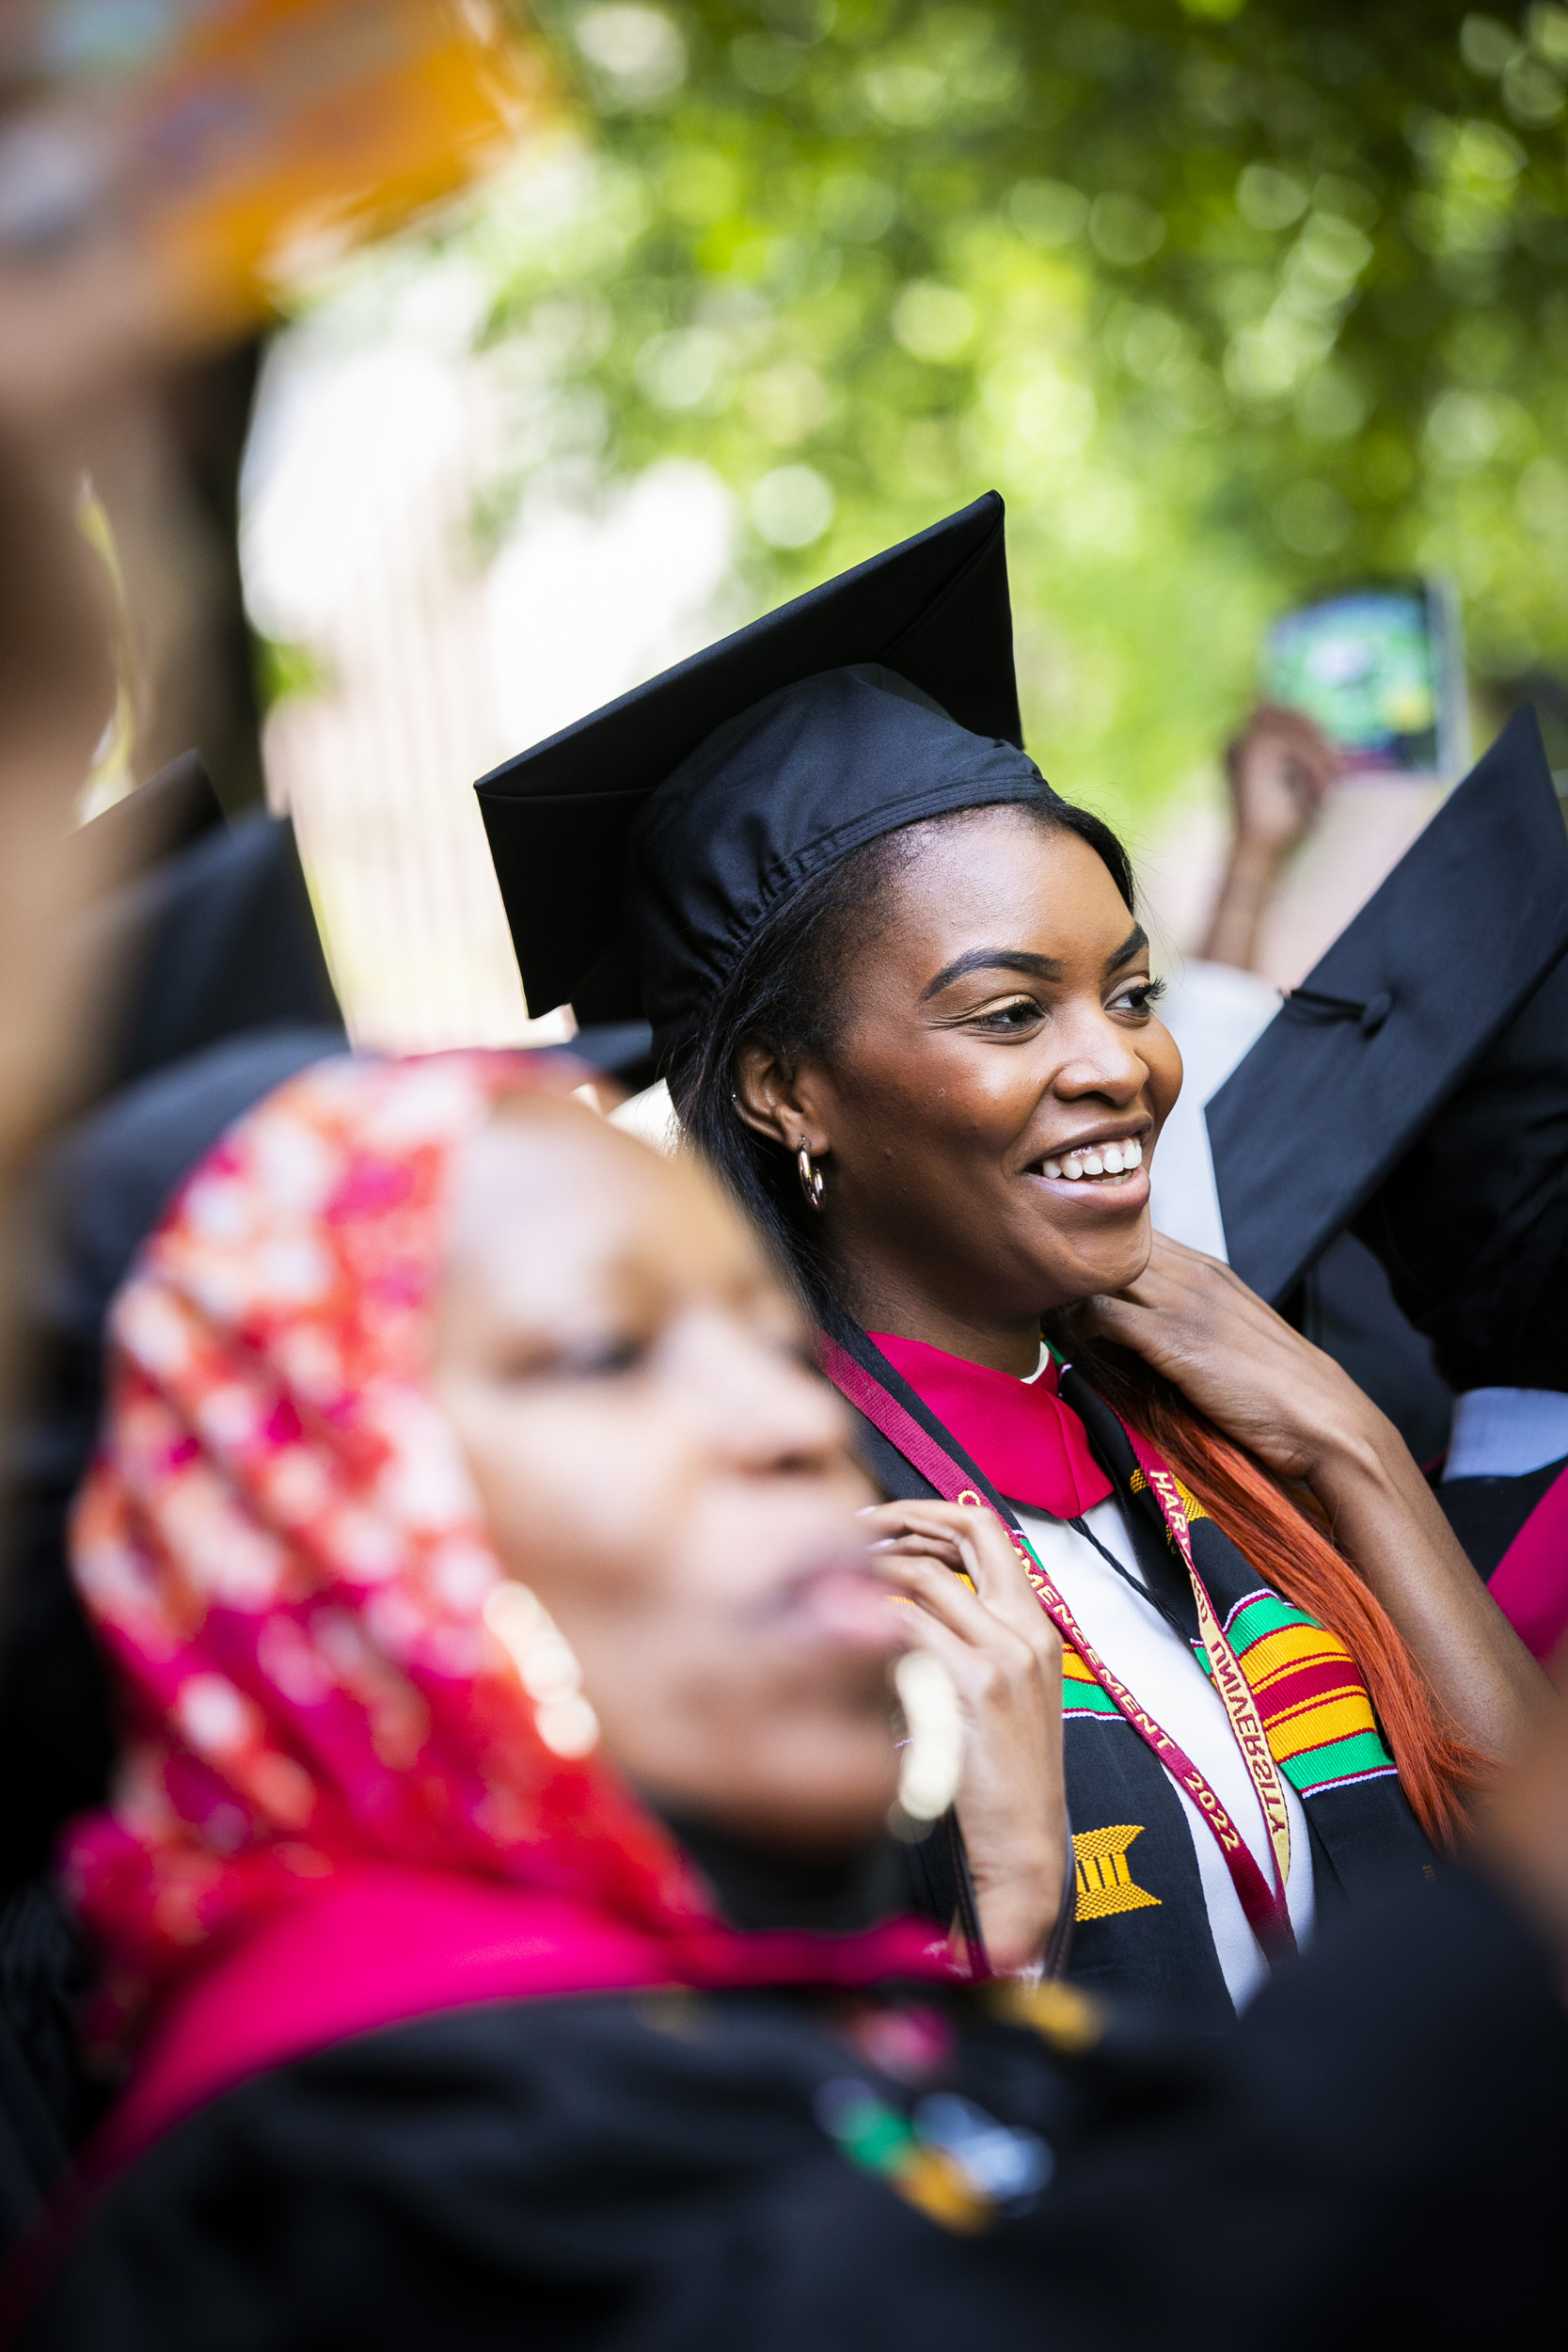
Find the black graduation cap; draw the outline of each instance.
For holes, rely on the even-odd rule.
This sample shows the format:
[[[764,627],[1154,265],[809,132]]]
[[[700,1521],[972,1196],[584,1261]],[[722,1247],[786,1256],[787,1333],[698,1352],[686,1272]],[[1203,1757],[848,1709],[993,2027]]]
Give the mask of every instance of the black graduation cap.
[[[1568,957],[1558,961],[1354,1220],[1356,1233],[1380,1258],[1399,1305],[1412,1324],[1434,1342],[1437,1369],[1453,1391],[1488,1387],[1568,1390]]]
[[[196,755],[189,755],[142,791],[165,790],[165,806],[142,809],[137,843],[153,841],[159,822],[180,845],[101,899],[84,917],[85,946],[103,960],[116,988],[114,1016],[100,1054],[95,1094],[99,1097],[221,1039],[273,1025],[342,1026],[291,825],[257,810],[230,823],[198,818],[205,774]],[[104,825],[142,797],[138,793],[93,821]]]
[[[1045,788],[1022,751],[1000,496],[990,492],[964,510],[728,637],[483,777],[477,788],[531,1010],[539,1015],[568,1000],[585,1024],[628,1023],[648,1014],[663,1044],[725,952],[734,953],[757,914],[754,886],[802,881],[837,819],[833,857],[855,845],[843,829],[869,813],[849,803],[889,785],[898,729],[918,731],[932,711],[967,731],[995,789],[970,788],[969,800],[1021,798]],[[626,863],[649,802],[717,733],[789,690],[831,673],[876,691],[877,725],[863,723],[868,706],[848,688],[806,721],[815,746],[854,730],[863,748],[875,735],[881,754],[875,775],[858,759],[818,761],[794,727],[793,789],[777,764],[778,741],[748,760],[744,740],[727,747],[740,757],[720,780],[724,842],[715,839],[712,762],[682,835],[683,918],[656,942],[632,937]]]
[[[224,814],[199,752],[186,752],[75,831],[70,848],[95,883],[103,876],[117,884],[126,882],[224,823]]]
[[[1532,710],[1521,710],[1308,976],[1206,1107],[1218,1194],[1231,1264],[1264,1298],[1282,1303],[1333,1239],[1351,1225],[1383,1260],[1403,1311],[1438,1341],[1439,1366],[1451,1386],[1476,1386],[1478,1366],[1503,1385],[1543,1385],[1511,1377],[1495,1347],[1488,1359],[1446,1345],[1459,1319],[1494,1325],[1499,1284],[1517,1272],[1520,1239],[1558,1195],[1568,1237],[1568,965],[1556,972],[1568,948],[1568,836]]]

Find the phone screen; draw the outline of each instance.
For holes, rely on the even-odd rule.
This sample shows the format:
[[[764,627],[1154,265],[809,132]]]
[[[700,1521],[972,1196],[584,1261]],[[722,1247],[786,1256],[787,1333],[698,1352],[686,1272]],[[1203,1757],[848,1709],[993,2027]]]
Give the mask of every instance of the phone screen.
[[[1444,596],[1424,583],[1411,583],[1356,589],[1300,609],[1277,622],[1268,635],[1264,663],[1264,691],[1269,698],[1307,711],[1339,746],[1353,768],[1431,774],[1463,766],[1463,707],[1454,622]]]

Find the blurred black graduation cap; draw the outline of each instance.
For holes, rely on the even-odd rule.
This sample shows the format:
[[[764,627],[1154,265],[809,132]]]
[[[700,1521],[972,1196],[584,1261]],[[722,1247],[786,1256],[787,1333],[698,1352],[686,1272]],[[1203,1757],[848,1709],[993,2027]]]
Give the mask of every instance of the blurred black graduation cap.
[[[1403,1314],[1434,1343],[1438,1368],[1449,1386],[1568,1387],[1568,836],[1532,710],[1521,710],[1307,977],[1206,1107],[1229,1262],[1263,1297],[1282,1304],[1338,1237],[1350,1229],[1379,1257]]]
[[[654,1047],[652,1025],[646,1021],[590,1025],[578,1030],[568,1048],[575,1057],[616,1079],[632,1095],[653,1085],[658,1075]]]
[[[720,728],[784,690],[831,671],[869,663],[894,673],[973,735],[1021,747],[1001,499],[990,492],[969,507],[743,628],[486,775],[477,788],[531,1013],[542,1014],[569,1000],[585,1025],[638,1021],[645,1010],[622,887],[632,830],[654,793]],[[770,843],[784,857],[799,844]]]
[[[86,865],[88,873],[113,875],[122,886],[225,823],[224,814],[199,752],[186,751],[143,784],[79,828],[71,837],[71,852]]]
[[[259,811],[226,823],[198,754],[188,753],[82,830],[103,839],[99,828],[114,828],[112,869],[125,876],[84,917],[92,948],[105,958],[118,1006],[102,1047],[95,1091],[99,1097],[225,1038],[273,1025],[342,1026],[291,825]]]

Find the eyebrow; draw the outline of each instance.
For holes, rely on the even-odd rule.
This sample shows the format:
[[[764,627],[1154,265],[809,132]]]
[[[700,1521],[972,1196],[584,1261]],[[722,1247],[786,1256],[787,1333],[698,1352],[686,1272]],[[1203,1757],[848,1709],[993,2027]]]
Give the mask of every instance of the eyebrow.
[[[927,1001],[958,979],[978,971],[1002,970],[1049,980],[1061,979],[1063,968],[1058,960],[1016,950],[983,947],[968,951],[942,968],[923,990],[919,1001]]]
[[[958,979],[981,971],[1005,971],[1050,981],[1060,980],[1064,970],[1059,959],[998,947],[984,947],[969,950],[942,968],[921,992],[920,1002],[928,1001]],[[1104,968],[1108,975],[1118,970],[1148,946],[1148,937],[1141,925],[1135,925],[1128,937],[1106,961]]]

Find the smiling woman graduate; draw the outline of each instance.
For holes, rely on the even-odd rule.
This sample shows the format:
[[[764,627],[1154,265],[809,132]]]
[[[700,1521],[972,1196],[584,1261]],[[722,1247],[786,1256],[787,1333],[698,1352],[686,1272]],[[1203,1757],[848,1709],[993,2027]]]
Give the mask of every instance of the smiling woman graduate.
[[[821,1328],[823,1367],[862,1416],[862,1455],[888,1496],[884,1532],[952,1564],[952,1504],[999,1515],[1064,1643],[1067,1783],[1076,1857],[1074,1976],[1220,2024],[1331,1910],[1420,1873],[1460,1821],[1468,1787],[1514,1745],[1542,1688],[1537,1671],[1471,1571],[1396,1431],[1349,1379],[1220,1265],[1151,1233],[1148,1164],[1181,1082],[1122,848],[1102,822],[1059,798],[1021,747],[1000,502],[993,495],[652,682],[483,781],[480,792],[532,1010],[571,999],[585,1022],[647,1015],[681,1120],[789,1263]]]

